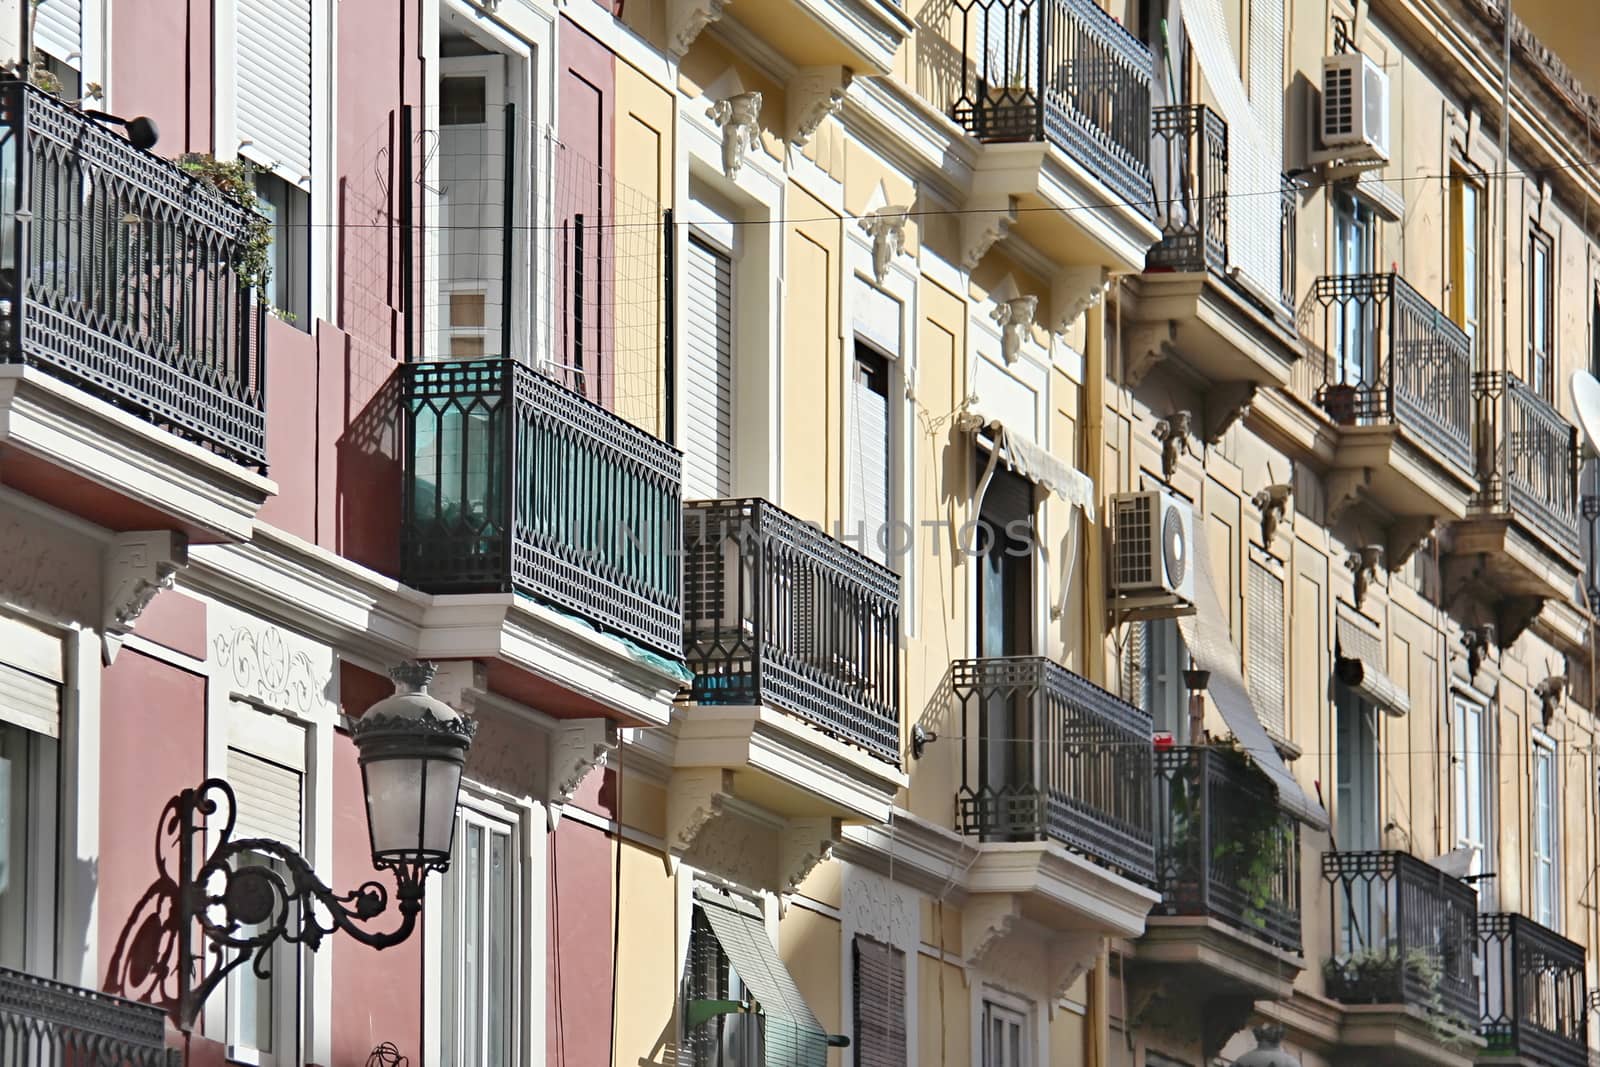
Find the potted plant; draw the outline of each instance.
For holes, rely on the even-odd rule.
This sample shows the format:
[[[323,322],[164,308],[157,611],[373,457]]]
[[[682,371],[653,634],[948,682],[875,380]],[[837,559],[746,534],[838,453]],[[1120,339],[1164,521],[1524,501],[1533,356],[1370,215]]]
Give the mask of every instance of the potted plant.
[[[270,249],[273,239],[272,223],[261,210],[261,203],[255,189],[255,168],[245,160],[220,160],[208,154],[188,153],[179,158],[178,164],[188,174],[212,188],[224,198],[244,209],[246,218],[244,231],[240,234],[233,264],[241,282],[263,293],[271,277]]]

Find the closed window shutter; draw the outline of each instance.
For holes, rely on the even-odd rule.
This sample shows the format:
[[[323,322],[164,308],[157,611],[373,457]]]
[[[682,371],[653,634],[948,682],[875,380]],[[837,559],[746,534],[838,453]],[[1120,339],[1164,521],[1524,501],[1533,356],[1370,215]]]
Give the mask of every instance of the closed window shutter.
[[[1261,563],[1251,560],[1247,612],[1247,664],[1250,695],[1264,726],[1280,735],[1285,733],[1285,685],[1284,588],[1282,580]]]
[[[879,563],[886,562],[885,546],[893,540],[887,533],[889,493],[888,458],[889,452],[888,367],[885,359],[867,350],[858,350],[852,378],[849,436],[846,443],[848,482],[846,529],[851,545]]]
[[[236,809],[234,839],[267,838],[278,841],[298,851],[301,847],[301,774],[295,770],[237,749],[228,751],[228,780],[235,793]]]
[[[1147,624],[1136,622],[1128,627],[1123,656],[1123,680],[1122,695],[1127,702],[1145,710],[1150,710],[1147,706],[1146,681],[1149,669],[1146,638]]]
[[[81,70],[82,31],[82,0],[39,0],[34,10],[33,39],[34,47],[75,70]]]
[[[252,142],[240,151],[276,170],[289,180],[297,182],[311,172],[311,0],[237,0],[235,61],[236,69],[237,132],[240,140]]]
[[[854,940],[854,1035],[856,1067],[905,1067],[907,1062],[905,956],[900,950],[858,934]]]
[[[64,648],[60,638],[17,619],[0,617],[0,720],[49,737],[58,737],[64,672]]]
[[[684,450],[684,492],[687,499],[724,499],[732,493],[732,271],[730,258],[701,241],[690,238],[686,275],[687,287],[684,383],[684,426],[680,440]]]

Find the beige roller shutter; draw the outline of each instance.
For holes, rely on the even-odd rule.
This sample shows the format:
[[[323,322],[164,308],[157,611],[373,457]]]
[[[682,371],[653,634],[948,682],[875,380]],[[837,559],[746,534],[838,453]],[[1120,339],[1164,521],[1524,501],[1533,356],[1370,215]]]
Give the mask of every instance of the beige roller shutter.
[[[247,705],[234,704],[230,721],[227,778],[235,793],[236,805],[235,839],[261,837],[277,840],[298,851],[302,840],[302,796],[305,765],[305,732],[301,726],[283,717],[267,714]]]
[[[0,720],[54,738],[59,736],[65,660],[64,643],[60,637],[15,618],[0,616]]]
[[[275,169],[290,182],[311,174],[311,5],[309,0],[238,0],[236,14],[235,68],[238,136],[252,143],[243,152]]]

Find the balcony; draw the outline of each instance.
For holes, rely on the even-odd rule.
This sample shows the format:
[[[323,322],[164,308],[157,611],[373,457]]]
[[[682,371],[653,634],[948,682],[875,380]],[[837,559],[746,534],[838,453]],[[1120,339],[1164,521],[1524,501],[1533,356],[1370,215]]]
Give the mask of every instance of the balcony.
[[[401,578],[407,585],[438,595],[516,593],[600,631],[622,637],[676,662],[683,654],[680,578],[682,516],[680,455],[672,447],[524,365],[508,359],[409,364],[402,368],[405,453]]]
[[[1502,1061],[1537,1064],[1541,1067],[1587,1067],[1589,1055],[1586,1047],[1588,1002],[1585,984],[1585,949],[1526,917],[1511,913],[1480,915],[1478,927],[1485,968],[1481,1033],[1487,1043],[1486,1056]]]
[[[1158,233],[1154,228],[1150,163],[1151,84],[1155,64],[1149,49],[1091,0],[953,0],[950,34],[960,39],[959,83],[950,100],[950,117],[984,146],[973,181],[973,210],[991,206],[1019,236],[1067,266],[1087,265],[1137,271]],[[989,229],[987,220],[974,218],[973,227]]]
[[[898,766],[900,762],[899,669],[899,579],[893,572],[762,499],[690,502],[685,509],[684,655],[693,674],[691,701],[704,706],[768,705],[792,714],[829,736]]]
[[[1445,544],[1451,555],[1452,577],[1475,584],[1485,598],[1497,604],[1500,647],[1507,647],[1537,615],[1546,600],[1567,601],[1580,575],[1577,430],[1550,403],[1512,373],[1486,372],[1475,375],[1474,388],[1480,490],[1465,521],[1454,523]],[[1584,647],[1581,633],[1573,633],[1569,641],[1576,653]]]
[[[1157,896],[1148,887],[1155,879],[1151,723],[1148,714],[1043,657],[964,659],[953,663],[947,680],[952,714],[947,730],[962,750],[961,780],[956,798],[956,829],[979,842],[979,854],[968,874],[969,901],[964,910],[964,944],[980,946],[973,963],[984,969],[1004,968],[1008,957],[1032,959],[1043,949],[1060,967],[1087,967],[1108,937],[1137,937]],[[1047,987],[1057,996],[1066,980]]]
[[[837,80],[838,74],[868,77],[891,74],[897,53],[916,27],[901,0],[785,0],[726,9],[717,0],[678,0],[666,8],[675,51],[681,56],[699,29],[695,17],[701,12],[700,23],[719,17],[738,23],[801,71],[787,86],[789,92],[805,95],[808,106],[816,97],[807,73],[830,72],[831,87],[844,88]]]
[[[1292,328],[1293,250],[1296,204],[1292,190],[1268,209],[1280,235],[1276,246],[1239,239],[1248,249],[1230,245],[1230,221],[1249,231],[1263,222],[1259,201],[1240,201],[1230,213],[1228,127],[1220,115],[1202,104],[1156,108],[1152,126],[1157,220],[1162,237],[1150,250],[1126,308],[1129,384],[1137,385],[1155,364],[1171,356],[1209,384],[1206,437],[1214,440],[1251,400],[1258,386],[1284,386],[1301,348]],[[1259,265],[1277,259],[1270,272]],[[1252,269],[1240,267],[1240,259],[1249,259]]]
[[[273,486],[265,478],[265,304],[239,268],[253,219],[174,163],[135,148],[100,123],[35,87],[0,79],[0,362],[0,435],[6,482],[117,530],[158,524],[183,530],[198,541],[248,538],[253,516]]]
[[[1324,852],[1322,862],[1324,879],[1329,885],[1332,915],[1333,953],[1322,965],[1326,996],[1347,1006],[1341,1042],[1364,1050],[1374,1063],[1468,1063],[1479,1011],[1479,981],[1476,971],[1475,921],[1478,896],[1469,885],[1404,852]]]
[[[114,1064],[118,1067],[176,1067],[183,1060],[180,1052],[165,1049],[166,1014],[161,1008],[0,968],[0,1046],[7,1064]]]
[[[1316,280],[1306,309],[1308,349],[1305,370],[1290,387],[1337,428],[1337,441],[1330,460],[1329,490],[1330,522],[1346,507],[1357,502],[1373,507],[1386,519],[1398,521],[1399,535],[1391,534],[1390,567],[1396,566],[1437,520],[1463,517],[1476,483],[1472,452],[1472,354],[1470,338],[1396,273],[1324,276]]]

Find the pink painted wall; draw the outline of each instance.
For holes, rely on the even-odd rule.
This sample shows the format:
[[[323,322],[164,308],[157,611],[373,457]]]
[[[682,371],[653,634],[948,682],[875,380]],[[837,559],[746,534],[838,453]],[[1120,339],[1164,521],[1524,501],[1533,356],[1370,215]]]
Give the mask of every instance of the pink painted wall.
[[[611,1063],[612,931],[612,841],[604,832],[570,819],[563,819],[549,839],[549,918],[547,948],[547,987],[548,991],[547,1062],[552,1067],[605,1067]]]
[[[364,1067],[374,1047],[387,1040],[414,1064],[423,1064],[421,1024],[423,935],[420,922],[416,931],[404,944],[380,951],[343,936],[331,937],[321,951],[332,951],[332,1001],[336,1006],[328,1067]],[[334,738],[334,861],[331,884],[342,889],[375,879],[393,888],[392,875],[378,873],[372,868],[362,782],[354,745],[347,734],[340,732]],[[392,914],[374,922],[375,929],[390,929],[399,922]],[[428,889],[437,890],[440,881],[435,877]]]
[[[159,593],[139,616],[135,625],[135,632],[142,637],[197,659],[206,659],[206,603],[174,590]]]
[[[116,5],[118,17],[111,19],[112,37],[105,109],[126,117],[143,115],[156,119],[162,138],[154,151],[164,156],[212,151],[212,25],[210,0],[164,0],[135,3],[124,1]]]
[[[103,988],[117,994],[171,1006],[177,992],[170,978],[176,959],[169,951],[176,922],[174,909],[177,871],[176,837],[162,834],[164,809],[183,789],[197,785],[204,776],[206,680],[125,647],[101,678],[100,856],[96,873],[99,898],[99,962]]]
[[[318,339],[274,317],[268,317],[266,337],[267,452],[270,477],[278,484],[278,494],[267,499],[259,514],[262,520],[308,541],[316,541],[318,430]]]

